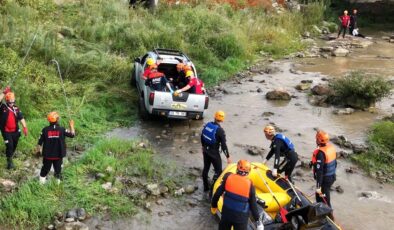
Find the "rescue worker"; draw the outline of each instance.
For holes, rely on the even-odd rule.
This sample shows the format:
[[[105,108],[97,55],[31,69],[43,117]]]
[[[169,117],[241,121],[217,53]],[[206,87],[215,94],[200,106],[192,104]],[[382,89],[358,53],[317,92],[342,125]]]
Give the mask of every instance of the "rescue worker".
[[[336,158],[336,152],[335,148],[329,141],[329,136],[326,132],[322,131],[318,131],[316,134],[316,143],[318,147],[313,153],[312,158],[311,165],[313,168],[313,174],[316,181],[316,202],[322,202],[327,203],[327,205],[331,207],[330,196],[330,189],[336,179],[336,169],[337,165]]]
[[[157,70],[158,66],[155,64],[153,64],[149,67],[151,68],[151,72],[149,73],[148,78],[145,82],[145,85],[152,87],[154,90],[159,91],[164,91],[166,86],[172,94],[173,92],[173,90],[168,79],[167,79],[165,75]]]
[[[174,84],[176,85],[178,89],[181,88],[185,87],[189,82],[189,78],[187,77],[186,76],[186,72],[192,69],[190,65],[187,65],[181,62],[182,63],[178,63],[176,67],[177,68],[178,76]]]
[[[46,177],[51,169],[52,164],[55,172],[54,175],[57,180],[58,185],[61,179],[61,172],[63,159],[66,155],[66,147],[65,138],[67,137],[74,138],[75,134],[74,123],[73,119],[69,121],[69,130],[59,125],[59,121],[60,117],[57,112],[51,112],[47,115],[47,119],[50,125],[42,129],[38,142],[36,151],[41,153],[43,157],[43,165],[40,172],[40,176],[39,180],[40,184],[44,184],[46,181]]]
[[[222,111],[217,111],[214,116],[214,122],[208,122],[204,127],[202,131],[201,138],[204,166],[202,173],[203,182],[204,190],[205,192],[210,190],[208,179],[208,175],[211,164],[212,164],[215,172],[212,184],[215,182],[222,172],[222,163],[220,153],[220,147],[227,159],[227,164],[231,164],[231,161],[226,142],[226,137],[225,132],[219,124],[224,121],[225,117],[225,113]]]
[[[144,71],[142,79],[143,78],[145,80],[147,79],[151,71],[152,65],[156,64],[155,63],[154,59],[150,58],[148,58],[146,62],[146,66]]]
[[[186,77],[190,79],[188,84],[184,87],[175,91],[175,95],[179,95],[182,92],[188,91],[189,93],[196,94],[203,94],[205,90],[204,88],[204,84],[201,80],[194,76],[194,75],[193,71],[190,70],[186,72]]]
[[[341,24],[339,27],[339,30],[337,38],[339,38],[340,35],[343,30],[343,38],[345,38],[346,31],[349,26],[350,22],[350,15],[349,17],[348,12],[349,11],[345,10],[343,15],[339,17],[339,22],[340,20]]]
[[[272,170],[272,174],[274,177],[278,177],[278,173],[285,172],[285,175],[289,181],[293,182],[291,178],[292,173],[298,160],[298,155],[295,151],[294,144],[287,137],[280,133],[276,134],[275,127],[268,125],[264,128],[264,132],[266,139],[272,141],[270,147],[270,151],[263,162],[264,165],[274,154],[275,158],[274,163],[274,169]],[[280,164],[280,157],[283,156],[284,160]]]
[[[24,136],[28,136],[28,132],[27,125],[22,113],[19,108],[15,104],[15,95],[11,91],[10,87],[6,87],[2,94],[0,96],[0,100],[4,100],[2,99],[5,98],[5,102],[0,105],[1,114],[0,119],[0,125],[1,131],[6,147],[5,151],[7,160],[7,169],[11,169],[15,168],[14,164],[12,159],[16,150],[21,133],[20,128],[19,130],[18,121],[22,124]]]
[[[244,230],[248,229],[249,211],[250,210],[257,226],[257,230],[263,230],[264,228],[263,224],[259,220],[259,215],[256,198],[256,192],[251,180],[247,177],[251,169],[251,164],[246,160],[238,160],[237,167],[236,175],[230,172],[225,174],[220,185],[213,196],[211,204],[211,213],[216,215],[217,209],[217,202],[224,192],[221,219],[219,225],[219,230],[232,230],[232,226],[234,230]]]
[[[353,9],[353,12],[351,16],[350,17],[349,30],[349,34],[354,36],[353,34],[353,30],[358,28],[357,21],[357,9]]]

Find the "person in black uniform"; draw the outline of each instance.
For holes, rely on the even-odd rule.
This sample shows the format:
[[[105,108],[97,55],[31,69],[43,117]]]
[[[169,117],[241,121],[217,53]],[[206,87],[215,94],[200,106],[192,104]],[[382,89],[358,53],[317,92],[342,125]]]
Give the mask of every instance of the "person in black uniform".
[[[66,129],[59,125],[59,114],[56,112],[50,112],[47,116],[47,120],[49,121],[50,125],[42,129],[42,131],[38,142],[37,151],[42,153],[43,159],[43,165],[41,169],[39,182],[43,185],[46,181],[46,177],[50,170],[53,164],[55,174],[54,174],[57,179],[57,183],[60,183],[61,177],[61,171],[63,159],[66,155],[66,148],[65,137],[73,138],[75,136],[74,121],[70,119],[69,124],[70,130]]]
[[[11,169],[15,168],[12,158],[17,147],[19,139],[21,135],[21,132],[19,128],[18,122],[22,123],[23,132],[26,137],[28,133],[26,122],[21,111],[15,104],[15,96],[9,87],[6,87],[2,94],[0,94],[0,101],[5,97],[5,103],[1,103],[0,108],[1,113],[0,118],[0,125],[1,131],[6,147],[5,151],[7,159],[7,169]]]
[[[220,153],[220,146],[227,159],[227,164],[231,163],[230,157],[226,143],[226,137],[225,133],[223,129],[219,124],[224,121],[225,117],[225,113],[222,111],[216,111],[214,118],[214,122],[210,122],[205,125],[202,132],[201,136],[202,150],[203,151],[204,167],[202,173],[204,191],[209,191],[208,175],[211,164],[213,165],[215,172],[213,179],[213,184],[222,172],[222,165]]]
[[[298,156],[296,152],[293,144],[287,137],[280,133],[276,134],[274,126],[268,125],[264,128],[264,133],[267,140],[272,140],[270,147],[271,149],[263,163],[264,164],[275,154],[274,169],[272,170],[272,174],[275,178],[278,174],[278,173],[285,172],[285,175],[289,181],[293,182],[291,178],[292,171],[293,171],[298,160]],[[280,157],[284,155],[284,161],[280,164]],[[282,167],[280,166],[285,165]]]
[[[248,228],[249,212],[250,210],[253,217],[256,222],[257,230],[263,230],[264,228],[263,224],[259,220],[259,212],[257,206],[256,194],[255,189],[250,179],[247,177],[251,169],[251,164],[246,160],[239,160],[237,164],[237,173],[234,174],[230,172],[225,174],[220,185],[213,196],[211,204],[211,213],[216,215],[217,209],[217,204],[219,199],[224,193],[221,219],[219,225],[219,230],[232,230],[232,226],[234,230],[245,230]]]

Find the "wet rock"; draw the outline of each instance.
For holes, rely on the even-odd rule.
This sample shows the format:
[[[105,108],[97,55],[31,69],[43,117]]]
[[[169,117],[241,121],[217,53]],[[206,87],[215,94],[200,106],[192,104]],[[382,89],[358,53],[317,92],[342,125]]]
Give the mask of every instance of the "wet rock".
[[[303,83],[299,84],[294,88],[300,91],[310,90],[309,89],[311,88],[311,84],[309,83]]]
[[[268,111],[269,112],[263,112],[262,116],[265,117],[269,117],[274,115],[276,113],[272,112]]]
[[[301,103],[296,103],[293,105],[297,106],[301,106]]]
[[[310,165],[310,161],[300,161],[301,163],[300,162],[300,167],[303,169],[309,170],[311,168]]]
[[[350,45],[353,47],[358,48],[365,48],[373,44],[374,43],[368,40],[357,40],[353,41]]]
[[[261,80],[261,81],[258,82],[260,83],[265,83],[265,80]]]
[[[0,190],[7,192],[11,192],[16,186],[16,183],[15,182],[11,180],[5,179],[0,178]]]
[[[150,194],[156,196],[160,195],[160,189],[158,185],[159,184],[148,184],[147,183],[146,188],[149,193]]]
[[[348,167],[350,168],[346,168],[345,171],[347,173],[348,173],[352,174],[356,172],[356,168],[352,167]]]
[[[351,108],[346,108],[342,109],[337,109],[333,110],[333,113],[339,115],[349,115],[353,113],[354,113],[355,110]]]
[[[322,81],[329,81],[329,79],[325,77],[321,78]]]
[[[101,186],[104,190],[109,191],[112,189],[112,183],[110,182],[108,182],[101,185]]]
[[[373,197],[373,193],[370,191],[363,191],[359,193],[359,197],[369,198]]]
[[[84,208],[78,208],[76,211],[77,216],[78,220],[82,221],[86,219],[87,218],[87,214]]]
[[[301,83],[304,84],[309,84],[313,83],[313,80],[301,80]]]
[[[339,151],[338,154],[338,156],[346,159],[352,154],[344,151]]]
[[[389,41],[390,43],[394,43],[394,39],[390,39]]]
[[[368,147],[364,145],[360,144],[352,144],[352,149],[355,154],[360,154],[364,153],[368,151]]]
[[[388,36],[382,36],[382,40],[386,40],[389,41],[390,39],[390,37]]]
[[[68,211],[67,211],[66,215],[66,219],[69,218],[77,219],[78,218],[77,214],[77,210],[76,209],[72,209]]]
[[[344,57],[348,55],[350,51],[344,48],[340,47],[332,51],[332,55],[338,57]]]
[[[341,194],[344,193],[344,189],[339,185],[335,187],[335,191],[336,191]]]
[[[321,57],[327,59],[330,57],[326,54],[322,54]]]
[[[73,218],[69,217],[71,218],[66,218],[65,221],[66,223],[70,223],[75,221],[75,218]]]
[[[319,96],[317,95],[313,95],[309,97],[308,96],[308,101],[311,105],[318,106],[327,106],[327,102],[328,96],[326,95]]]
[[[332,136],[330,139],[331,142],[341,147],[342,148],[352,149],[352,145],[350,141],[347,140],[344,136],[340,135],[338,136]]]
[[[257,91],[259,93],[263,92],[264,91],[260,88],[258,88]]]
[[[180,188],[180,189],[174,191],[174,195],[177,196],[182,196],[185,192],[184,188]]]
[[[266,99],[271,100],[291,100],[291,96],[286,90],[282,89],[277,89],[272,91],[271,91],[266,94]]]
[[[193,200],[188,200],[187,202],[190,207],[195,207],[199,204],[198,203],[196,200],[192,199]]]
[[[320,50],[322,52],[332,52],[334,49],[334,47],[328,46],[324,46],[326,47],[321,47]]]
[[[267,74],[275,74],[281,71],[280,70],[278,67],[267,67],[262,70],[262,71]]]
[[[315,86],[311,89],[311,90],[314,95],[320,95],[318,96],[327,95],[331,95],[332,93],[332,91],[328,84],[319,84]]]
[[[81,222],[73,222],[71,223],[66,223],[63,228],[60,229],[62,230],[89,230],[89,227],[85,224]]]
[[[187,185],[184,189],[186,194],[191,194],[195,192],[198,188],[198,186],[196,185]]]

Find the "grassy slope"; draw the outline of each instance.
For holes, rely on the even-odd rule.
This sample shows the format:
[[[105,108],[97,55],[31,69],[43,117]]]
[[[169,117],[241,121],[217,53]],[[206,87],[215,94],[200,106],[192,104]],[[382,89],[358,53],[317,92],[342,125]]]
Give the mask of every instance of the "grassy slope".
[[[235,11],[227,5],[198,5],[194,7],[184,6],[169,8],[164,6],[153,13],[141,8],[130,10],[124,2],[116,0],[93,0],[72,4],[56,5],[50,0],[3,1],[0,10],[0,76],[1,86],[5,86],[15,74],[34,35],[38,34],[26,63],[12,86],[17,96],[17,103],[24,113],[28,123],[30,133],[27,138],[22,138],[18,151],[21,153],[16,161],[19,168],[25,161],[30,161],[32,151],[41,128],[46,125],[45,114],[52,110],[60,111],[64,126],[70,117],[76,121],[77,138],[71,141],[70,146],[91,147],[84,158],[75,164],[67,166],[65,170],[66,179],[63,186],[38,187],[36,181],[28,180],[25,184],[26,175],[19,174],[17,181],[20,185],[16,191],[1,199],[0,220],[22,227],[35,227],[47,223],[55,210],[55,205],[60,204],[60,210],[80,205],[95,213],[99,213],[100,209],[94,206],[95,201],[108,207],[112,214],[126,214],[134,210],[130,205],[118,209],[117,202],[124,203],[126,198],[108,195],[102,190],[97,182],[85,183],[86,175],[97,170],[89,167],[98,167],[109,162],[114,165],[123,164],[108,152],[119,153],[116,144],[130,146],[130,143],[121,143],[111,140],[97,143],[102,133],[112,128],[131,124],[135,119],[135,91],[129,87],[129,75],[131,71],[131,60],[154,47],[160,47],[180,49],[189,55],[195,63],[205,82],[211,86],[253,63],[260,51],[279,57],[304,48],[299,39],[299,35],[305,28],[320,21],[322,14],[321,6],[312,7],[305,17],[298,13],[287,13],[280,15],[267,14],[261,9]],[[146,164],[145,170],[152,180],[158,180],[161,176],[154,176],[157,170],[169,170],[166,166],[148,167],[151,158],[146,156],[146,150],[140,150],[132,162],[128,156],[126,161],[133,165]],[[59,78],[54,65],[50,61],[54,58],[59,61],[65,82],[65,87],[71,107],[71,112],[66,109]],[[0,169],[0,177],[6,178],[13,176]],[[5,159],[1,156],[0,167],[4,168]],[[87,163],[90,157],[97,158],[97,161]],[[172,176],[166,183],[171,184]],[[119,168],[120,172],[127,166]]]

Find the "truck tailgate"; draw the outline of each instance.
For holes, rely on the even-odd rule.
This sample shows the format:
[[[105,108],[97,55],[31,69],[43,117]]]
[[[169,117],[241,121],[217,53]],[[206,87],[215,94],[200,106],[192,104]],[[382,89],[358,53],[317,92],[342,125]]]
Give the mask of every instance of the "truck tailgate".
[[[153,108],[158,109],[178,111],[184,111],[203,112],[204,110],[206,95],[202,94],[193,94],[183,93],[179,96],[175,96],[169,92],[165,92],[155,91],[154,101]]]

